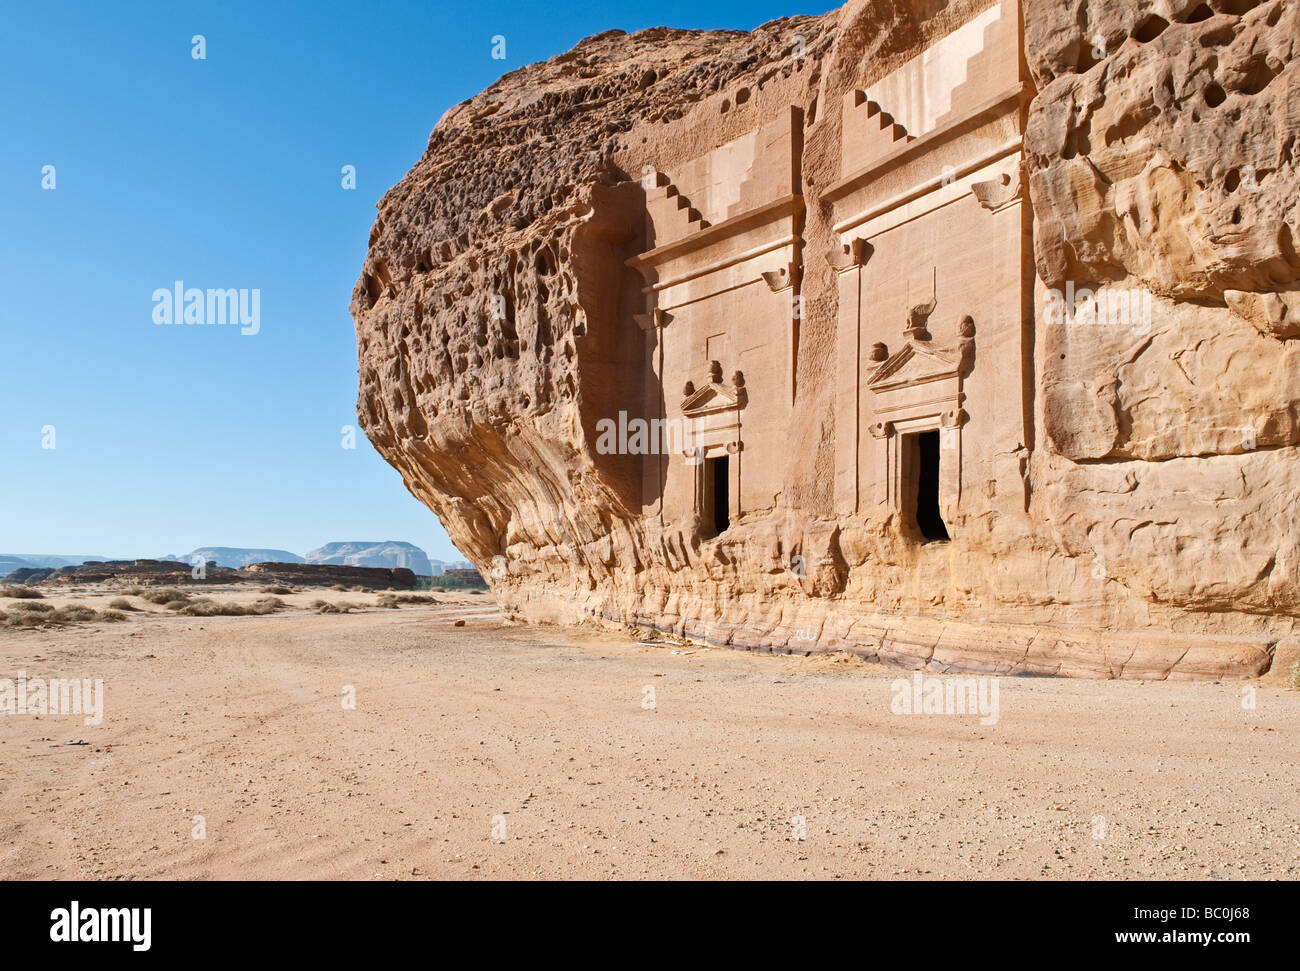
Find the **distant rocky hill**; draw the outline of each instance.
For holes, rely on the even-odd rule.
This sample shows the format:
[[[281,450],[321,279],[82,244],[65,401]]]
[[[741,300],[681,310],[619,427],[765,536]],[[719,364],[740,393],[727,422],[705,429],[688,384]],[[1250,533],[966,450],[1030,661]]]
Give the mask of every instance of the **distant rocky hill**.
[[[6,576],[14,570],[22,568],[31,568],[35,565],[26,560],[10,555],[0,555],[0,577]]]
[[[175,560],[189,564],[196,562],[196,558],[201,557],[203,562],[216,562],[219,566],[236,569],[255,563],[269,562],[302,564],[307,561],[300,555],[280,549],[256,548],[202,547],[181,555],[167,555],[160,558],[166,560]]]
[[[77,565],[89,561],[101,561],[109,558],[99,555],[61,555],[18,553],[0,553],[0,578],[5,577],[17,569],[35,569],[58,568]]]
[[[352,566],[273,562],[260,562],[238,569],[209,565],[203,577],[194,577],[191,565],[174,560],[89,561],[83,564],[56,568],[19,568],[9,578],[13,583],[64,585],[108,582],[134,586],[181,585],[196,582],[207,584],[262,583],[272,582],[302,586],[358,586],[370,589],[413,589],[416,585],[416,576],[411,570],[402,568],[369,568]]]
[[[399,541],[353,541],[328,543],[304,556],[286,550],[269,548],[201,547],[186,553],[161,555],[156,561],[185,564],[187,568],[197,562],[212,563],[227,569],[240,569],[256,563],[332,565],[381,569],[407,569],[420,576],[441,576],[447,569],[470,568],[470,564],[464,560],[452,561],[430,560],[422,549],[410,543]],[[26,571],[23,575],[48,575],[49,572],[86,563],[106,563],[136,562],[128,558],[15,553],[0,553],[0,579],[18,571]]]
[[[353,566],[379,568],[408,568],[418,575],[427,576],[435,575],[432,564],[423,550],[407,542],[395,541],[354,541],[329,543],[306,554],[306,563]]]

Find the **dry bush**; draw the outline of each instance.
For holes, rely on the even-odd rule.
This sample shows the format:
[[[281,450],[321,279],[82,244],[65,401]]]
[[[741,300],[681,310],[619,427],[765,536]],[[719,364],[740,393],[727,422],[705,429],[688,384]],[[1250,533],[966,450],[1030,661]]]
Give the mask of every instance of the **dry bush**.
[[[4,622],[7,627],[37,627],[47,622],[46,615],[37,613],[27,612],[14,612],[6,615]]]
[[[271,613],[285,605],[278,597],[263,597],[249,604],[225,603],[206,598],[197,599],[178,609],[178,614],[186,616],[208,617],[213,616],[232,616],[263,615]]]
[[[378,596],[379,606],[393,608],[401,604],[437,604],[436,599],[428,595],[410,594],[384,593]]]
[[[131,602],[124,597],[118,597],[109,602],[108,607],[120,611],[135,611],[139,609],[130,603]]]
[[[12,585],[4,585],[0,587],[0,596],[18,599],[43,599],[44,596],[42,592],[32,587]]]
[[[189,595],[174,588],[167,587],[145,591],[138,595],[150,603],[166,606],[170,609],[175,609],[169,606],[176,602],[180,602],[182,606],[189,601]]]
[[[348,588],[343,584],[339,583],[331,586],[330,589],[342,592],[346,592]]]
[[[132,586],[124,589],[122,593],[128,596],[141,596],[143,589],[139,586]]]
[[[111,610],[101,612],[82,604],[71,604],[58,608],[53,608],[49,604],[25,602],[12,608],[6,613],[0,613],[0,622],[9,627],[31,628],[49,625],[57,626],[98,620],[112,622],[127,620],[126,614]]]
[[[270,594],[285,595],[292,593],[293,591],[290,587],[279,585],[270,585],[261,587],[261,592]]]
[[[47,603],[24,602],[11,605],[10,610],[15,613],[50,613],[54,611],[54,607]]]
[[[175,610],[178,615],[203,617],[224,615],[234,613],[236,605],[222,604],[209,598],[199,598],[194,600],[186,602],[175,601],[165,605],[169,609]]]
[[[81,604],[69,604],[56,610],[48,616],[53,622],[64,623],[70,623],[90,621],[96,619],[97,613],[94,609]]]
[[[1289,685],[1291,689],[1300,690],[1300,660],[1292,662],[1289,671]]]

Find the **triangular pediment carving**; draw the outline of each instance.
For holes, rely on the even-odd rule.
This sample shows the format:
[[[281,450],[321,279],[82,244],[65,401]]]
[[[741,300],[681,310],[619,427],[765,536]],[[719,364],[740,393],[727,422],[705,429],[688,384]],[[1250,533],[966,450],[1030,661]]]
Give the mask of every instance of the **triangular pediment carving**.
[[[891,356],[878,367],[868,380],[867,385],[872,391],[877,393],[901,387],[907,387],[960,376],[959,359],[951,357],[914,342],[908,342],[902,349]]]
[[[681,409],[686,417],[695,417],[740,408],[745,402],[745,393],[743,389],[731,387],[720,383],[712,382],[701,387],[683,399]]]

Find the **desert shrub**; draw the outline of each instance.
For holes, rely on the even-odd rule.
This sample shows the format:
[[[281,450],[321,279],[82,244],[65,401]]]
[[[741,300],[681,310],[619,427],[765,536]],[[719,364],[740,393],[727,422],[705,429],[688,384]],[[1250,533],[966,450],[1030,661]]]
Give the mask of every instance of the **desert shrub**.
[[[22,611],[8,614],[4,620],[5,626],[22,628],[39,626],[47,622],[45,614]]]
[[[270,585],[261,587],[261,593],[284,595],[289,594],[293,592],[291,588],[283,585]]]
[[[12,585],[4,585],[0,587],[0,596],[18,599],[43,599],[44,595],[38,590],[32,587]]]
[[[350,588],[350,592],[354,592],[365,593],[369,591],[369,588],[361,585],[355,585]]]
[[[338,584],[334,584],[329,588],[336,591],[346,592],[348,588],[343,584],[339,583]]]
[[[124,611],[135,611],[139,609],[130,603],[130,601],[123,597],[118,597],[109,602],[108,607],[115,610]]]
[[[249,604],[225,603],[207,598],[200,598],[181,606],[177,611],[179,615],[204,617],[217,616],[232,616],[261,615],[271,613],[285,604],[276,597],[263,597]]]
[[[144,590],[139,586],[132,586],[124,589],[122,593],[128,596],[140,596]]]
[[[57,609],[46,603],[24,603],[10,609],[4,619],[4,624],[10,627],[31,628],[49,625],[56,626],[93,621],[99,619],[105,619],[97,610],[83,604],[70,604]]]
[[[10,606],[10,610],[15,613],[26,613],[43,614],[53,612],[55,608],[51,605],[47,603],[23,602],[18,604],[14,604]]]
[[[434,604],[438,602],[434,597],[415,594],[385,593],[379,595],[380,606],[393,607],[402,604]]]
[[[317,599],[312,601],[309,606],[313,609],[319,610],[324,607],[329,606],[329,602],[321,599]]]
[[[118,622],[127,620],[127,615],[116,610],[98,611],[83,604],[71,604],[55,609],[48,604],[24,603],[21,609],[12,609],[6,614],[0,612],[0,620],[5,626],[27,628],[49,625],[62,625],[100,620],[110,622]]]
[[[175,610],[178,615],[203,617],[221,615],[223,605],[209,598],[199,598],[189,601],[174,601],[164,605],[166,609]]]
[[[1296,660],[1290,665],[1289,672],[1289,685],[1291,689],[1300,690],[1300,660]]]
[[[197,598],[177,609],[177,615],[201,617],[222,616],[242,616],[246,612],[240,604],[224,603],[208,598]]]
[[[174,588],[167,587],[145,591],[139,595],[145,600],[152,603],[165,606],[171,609],[170,605],[175,602],[181,602],[182,606],[190,600],[188,594]]]
[[[446,593],[448,589],[444,586],[436,586],[431,588],[432,592],[442,593]]]
[[[378,594],[377,601],[378,606],[389,609],[395,609],[404,604],[435,604],[439,602],[431,596],[414,594],[385,592]]]
[[[340,601],[339,603],[325,603],[316,611],[321,614],[338,614],[349,613],[357,605]]]
[[[179,611],[183,609],[192,602],[186,597],[185,599],[180,599],[168,601],[162,605],[166,610]]]
[[[56,609],[48,603],[28,601],[23,601],[10,607],[3,620],[4,626],[22,628],[33,628],[48,625],[60,625],[96,619],[96,611],[79,603]]]
[[[58,623],[69,623],[90,621],[96,619],[97,613],[94,609],[81,604],[69,604],[56,610],[48,616],[51,621]]]

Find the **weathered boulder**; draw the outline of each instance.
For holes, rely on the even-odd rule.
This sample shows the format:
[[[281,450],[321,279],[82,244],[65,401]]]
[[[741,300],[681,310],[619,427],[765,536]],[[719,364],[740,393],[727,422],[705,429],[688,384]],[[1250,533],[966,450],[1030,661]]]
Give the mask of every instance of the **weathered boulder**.
[[[377,449],[439,518],[509,612],[527,621],[575,623],[597,618],[658,626],[731,646],[796,651],[845,649],[903,665],[1013,673],[1148,677],[1255,676],[1269,669],[1277,643],[1293,644],[1300,618],[1300,216],[1296,156],[1300,148],[1300,9],[1286,0],[1144,0],[1120,6],[1101,0],[857,0],[828,15],[775,21],[750,32],[656,30],[599,33],[551,60],[515,71],[442,117],[416,167],[383,197],[351,308],[358,336],[360,422]],[[706,431],[696,446],[649,454],[602,438],[621,417],[692,421]],[[1077,311],[1121,307],[1122,321]]]

